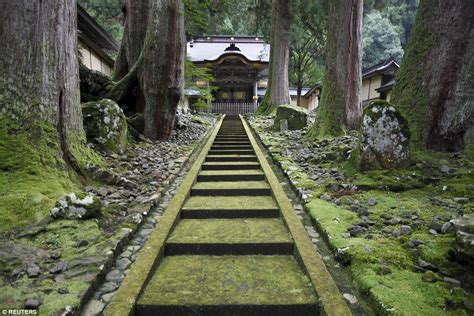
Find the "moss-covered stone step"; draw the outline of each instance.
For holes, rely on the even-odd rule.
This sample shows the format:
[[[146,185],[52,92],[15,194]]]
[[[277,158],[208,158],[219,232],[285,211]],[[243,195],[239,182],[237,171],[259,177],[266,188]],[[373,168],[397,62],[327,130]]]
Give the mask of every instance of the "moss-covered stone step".
[[[213,144],[213,146],[223,145],[228,146],[245,145],[250,145],[250,143],[247,139],[247,141],[215,141]]]
[[[260,256],[171,256],[165,257],[154,275],[148,283],[137,303],[136,310],[136,315],[176,314],[217,315],[314,315],[319,314],[318,299],[309,280],[302,271],[293,256]]]
[[[286,228],[281,220],[269,218],[263,219],[257,217],[252,219],[182,219],[166,242],[165,255],[181,255],[186,254],[201,255],[205,254],[212,255],[228,255],[233,254],[238,255],[265,254],[265,255],[288,254],[293,254],[293,243]]]
[[[229,197],[223,196],[219,197],[191,196],[185,203],[181,211],[181,217],[184,218],[276,218],[280,216],[279,207],[271,196],[243,196]]]
[[[222,161],[220,162],[231,161],[257,161],[257,157],[254,155],[244,155],[232,154],[230,155],[209,155],[207,156],[205,161],[210,162],[217,162]]]
[[[200,172],[197,178],[197,182],[220,181],[261,181],[265,180],[264,173],[260,170],[205,170]]]
[[[267,182],[263,181],[220,181],[216,182],[197,182],[191,190],[191,196],[260,196],[271,195],[271,191],[270,187]]]
[[[217,135],[215,139],[217,140],[218,139],[226,140],[229,139],[239,139],[248,140],[248,136],[246,135]]]
[[[211,150],[251,150],[253,149],[251,145],[250,144],[248,145],[215,145],[211,146]]]
[[[247,170],[260,169],[260,164],[257,162],[205,162],[202,166],[202,170]]]
[[[255,154],[254,150],[250,149],[252,150],[246,149],[248,150],[210,150],[208,153],[208,155],[230,155],[234,154],[241,155],[253,155]]]

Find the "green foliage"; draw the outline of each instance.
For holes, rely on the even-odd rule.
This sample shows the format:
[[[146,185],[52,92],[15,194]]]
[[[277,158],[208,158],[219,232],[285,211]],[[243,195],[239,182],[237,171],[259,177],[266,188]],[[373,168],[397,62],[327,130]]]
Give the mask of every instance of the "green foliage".
[[[110,34],[118,42],[122,39],[123,33],[123,28],[120,22],[122,13],[123,0],[78,0],[78,3],[83,6],[86,11]]]
[[[326,37],[326,32],[327,10],[323,2],[294,1],[294,16],[290,30],[290,50],[289,75],[290,85],[298,87],[310,87],[317,83],[322,81],[323,73],[324,52]]]
[[[395,28],[391,23],[390,20],[382,16],[377,10],[364,17],[363,32],[363,68],[369,67],[390,57],[394,57],[399,63],[403,55],[403,51],[401,46],[399,37]]]
[[[405,48],[414,25],[418,6],[420,0],[364,0],[364,15],[369,15],[375,11],[380,12],[383,17],[388,18],[398,34],[402,47]]]
[[[202,82],[206,82],[210,83],[214,81],[214,78],[209,69],[205,67],[197,67],[191,60],[185,59],[185,69],[184,73],[185,79],[185,89],[197,91],[199,96],[196,102],[191,105],[199,110],[203,110],[207,109],[208,103],[214,100],[212,93],[213,91],[217,90],[217,87],[208,85],[204,87],[196,84],[198,81]]]

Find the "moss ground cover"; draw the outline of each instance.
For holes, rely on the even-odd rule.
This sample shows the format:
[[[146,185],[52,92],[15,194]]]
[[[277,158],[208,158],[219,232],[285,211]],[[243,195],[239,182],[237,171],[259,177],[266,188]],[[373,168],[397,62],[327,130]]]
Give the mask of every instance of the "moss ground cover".
[[[314,161],[310,157],[317,157],[333,143],[342,143],[337,139],[329,139],[310,144],[299,136],[291,133],[271,133],[265,118],[251,118],[252,125],[272,155],[305,198],[307,210],[333,250],[337,258],[346,263],[355,285],[363,291],[381,314],[408,315],[471,315],[474,306],[473,283],[469,266],[454,260],[455,233],[449,229],[444,233],[430,231],[438,221],[440,226],[459,215],[474,213],[474,162],[461,153],[445,153],[413,152],[411,167],[404,169],[359,173],[350,158],[341,160],[333,148],[334,159]],[[428,270],[424,272],[419,270],[420,260],[435,265],[435,271]],[[288,149],[282,144],[297,142],[302,146]],[[304,151],[310,148],[307,159],[301,159],[301,147]],[[448,277],[461,281],[461,287],[450,282]],[[362,229],[358,232],[353,230],[354,225],[360,225]]]

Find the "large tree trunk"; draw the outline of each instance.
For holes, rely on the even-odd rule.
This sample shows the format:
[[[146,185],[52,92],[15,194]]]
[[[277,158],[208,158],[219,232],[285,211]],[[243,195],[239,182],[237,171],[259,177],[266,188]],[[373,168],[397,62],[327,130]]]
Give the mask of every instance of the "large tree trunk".
[[[329,2],[328,33],[326,59],[326,70],[323,87],[321,103],[318,109],[318,115],[309,136],[316,138],[340,135],[345,129],[350,130],[359,128],[362,115],[361,96],[361,72],[362,50],[362,22],[363,0],[334,0]]]
[[[289,59],[289,32],[292,15],[292,1],[276,0],[272,0],[272,25],[270,39],[271,46],[267,89],[262,103],[256,113],[266,115],[270,114],[274,108],[280,105],[290,103],[289,92],[288,67]]]
[[[170,135],[174,126],[176,112],[179,101],[183,94],[184,82],[184,68],[185,38],[183,5],[181,0],[166,0],[154,2],[146,36],[146,43],[143,50],[143,64],[139,76],[140,84],[143,88],[145,96],[145,135],[151,139],[167,139]],[[157,38],[161,41],[156,44]]]
[[[114,68],[114,73],[113,80],[117,81],[121,79],[129,72],[131,67],[137,62],[141,52],[146,35],[148,16],[150,9],[149,0],[126,0],[124,8],[124,31],[120,49]]]
[[[184,77],[184,58],[185,40],[183,6],[181,0],[164,1],[134,0],[126,0],[126,20],[124,36],[119,59],[121,63],[128,65],[128,71],[110,92],[109,97],[121,104],[131,106],[133,111],[143,112],[145,120],[145,135],[151,139],[167,139],[173,130],[177,106],[183,93]],[[118,70],[125,68],[117,64],[116,69],[118,77]]]
[[[38,146],[47,137],[50,148],[57,148],[59,153],[69,165],[78,171],[82,171],[75,158],[75,154],[85,142],[80,103],[77,46],[77,15],[76,0],[45,0],[41,1],[21,0],[10,1],[2,0],[0,4],[0,18],[1,22],[0,35],[2,42],[0,46],[0,68],[2,72],[0,79],[0,127],[13,126],[20,127],[15,133],[28,133],[33,146]]]
[[[474,123],[474,33],[473,29],[474,13],[474,2],[470,0],[422,0],[419,6],[415,25],[411,36],[399,71],[391,100],[408,120],[411,133],[411,141],[414,149],[425,148],[440,151],[455,151],[463,148],[463,135]]]
[[[271,102],[273,109],[281,105],[290,103],[289,90],[288,68],[289,58],[289,49],[290,27],[292,16],[292,0],[273,0],[273,5],[276,9],[276,23],[271,25],[275,35],[271,49],[275,52],[273,52],[271,61],[273,70],[271,74],[272,79]]]

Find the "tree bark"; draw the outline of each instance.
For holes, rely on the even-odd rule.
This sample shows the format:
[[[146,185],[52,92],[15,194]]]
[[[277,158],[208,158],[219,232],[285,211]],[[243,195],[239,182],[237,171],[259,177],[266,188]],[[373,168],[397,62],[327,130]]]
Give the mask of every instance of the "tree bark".
[[[270,35],[270,50],[267,88],[262,102],[257,110],[256,114],[261,115],[267,115],[271,113],[276,106],[283,104],[289,104],[288,60],[289,58],[289,29],[291,21],[291,1],[272,0],[272,25]],[[286,98],[284,97],[285,91],[273,92],[274,88],[277,89],[283,87],[286,91]],[[277,73],[284,77],[277,77]],[[279,103],[285,101],[287,103]]]
[[[81,171],[74,156],[78,146],[85,145],[85,139],[80,102],[77,45],[77,15],[76,0],[51,0],[35,1],[25,0],[7,1],[0,1],[0,18],[1,22],[0,35],[2,42],[0,49],[0,68],[2,72],[0,79],[0,120],[20,126],[19,132],[28,132],[35,147],[45,137],[49,137],[53,148],[57,142],[59,153],[69,165],[77,171]],[[57,130],[51,134],[51,130]]]
[[[127,0],[126,21],[123,44],[120,53],[127,56],[126,62],[130,67],[127,74],[123,76],[112,90],[109,96],[121,105],[134,102],[133,111],[142,112],[145,120],[145,136],[153,140],[160,139],[167,139],[170,135],[173,128],[178,103],[183,94],[184,78],[184,62],[185,42],[183,5],[181,0],[164,1],[134,0]],[[122,69],[118,65],[115,70]],[[144,9],[148,13],[143,13]]]
[[[361,96],[362,31],[362,22],[363,0],[335,0],[329,2],[328,35],[326,53],[326,68],[321,101],[315,123],[310,133],[310,137],[319,138],[326,136],[338,136],[346,130],[353,130],[359,127],[362,115]]]
[[[439,151],[456,151],[463,148],[463,137],[465,133],[474,123],[474,33],[473,29],[474,13],[474,3],[469,0],[424,0],[420,2],[414,28],[407,47],[401,67],[397,74],[396,83],[391,100],[408,120],[411,133],[411,141],[413,149],[429,149]]]
[[[289,49],[290,27],[292,16],[292,1],[286,0],[274,0],[273,5],[276,9],[276,23],[271,26],[274,31],[274,36],[271,49],[274,51],[272,55],[272,79],[271,102],[273,109],[281,105],[290,103],[289,90],[288,68],[289,58]]]
[[[153,140],[160,139],[167,139],[170,135],[174,126],[176,112],[179,101],[183,94],[184,82],[184,68],[185,38],[183,5],[181,0],[162,0],[153,3],[146,36],[146,42],[142,53],[144,66],[140,68],[139,81],[143,89],[145,97],[145,109],[144,113],[145,123],[145,135]],[[160,45],[157,45],[156,39],[160,39]]]

